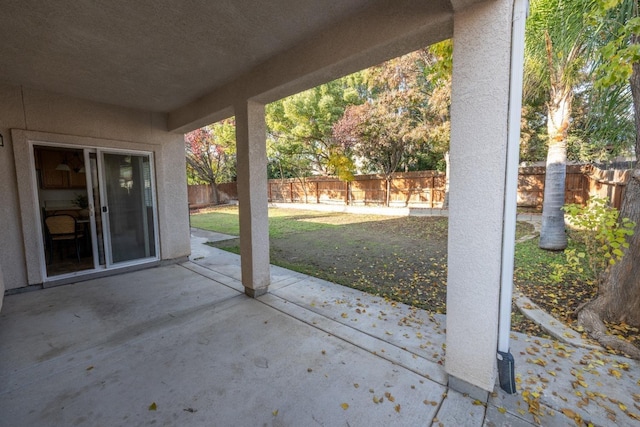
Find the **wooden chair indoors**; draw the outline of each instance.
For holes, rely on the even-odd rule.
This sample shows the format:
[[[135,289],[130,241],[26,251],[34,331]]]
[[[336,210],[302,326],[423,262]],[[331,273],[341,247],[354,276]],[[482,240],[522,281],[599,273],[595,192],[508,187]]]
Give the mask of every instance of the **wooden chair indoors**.
[[[46,217],[45,220],[46,236],[49,250],[49,263],[53,260],[54,244],[57,244],[63,257],[64,254],[64,246],[68,246],[71,242],[75,246],[76,256],[79,263],[80,261],[80,248],[79,239],[83,237],[83,233],[78,229],[76,218],[70,215],[63,214],[59,215],[54,215]]]

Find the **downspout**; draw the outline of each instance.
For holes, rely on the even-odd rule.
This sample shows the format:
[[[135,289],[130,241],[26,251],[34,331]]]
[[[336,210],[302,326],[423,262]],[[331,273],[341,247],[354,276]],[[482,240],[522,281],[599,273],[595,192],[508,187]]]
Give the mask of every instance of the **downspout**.
[[[512,27],[509,109],[508,114],[508,134],[506,160],[504,213],[503,226],[502,259],[497,357],[500,387],[507,393],[512,394],[516,392],[514,369],[514,358],[510,352],[509,341],[511,326],[511,314],[515,248],[515,235],[517,212],[517,192],[522,96],[524,58],[525,26],[529,6],[528,0],[515,0]]]

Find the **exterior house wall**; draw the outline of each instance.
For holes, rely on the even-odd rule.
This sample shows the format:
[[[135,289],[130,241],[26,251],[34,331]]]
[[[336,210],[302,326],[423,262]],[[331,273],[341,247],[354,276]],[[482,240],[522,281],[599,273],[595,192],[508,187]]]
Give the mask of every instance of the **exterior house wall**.
[[[34,191],[32,179],[33,162],[28,141],[59,143],[73,145],[146,151],[153,152],[155,161],[157,212],[159,229],[160,257],[164,260],[184,257],[190,254],[183,135],[166,132],[166,115],[111,106],[45,92],[0,84],[0,117],[0,131],[4,138],[4,147],[0,147],[0,175],[5,183],[0,189],[2,221],[9,227],[0,227],[0,261],[4,275],[4,284],[7,289],[42,283],[43,279],[40,269],[40,251],[38,247],[39,225],[34,203]]]

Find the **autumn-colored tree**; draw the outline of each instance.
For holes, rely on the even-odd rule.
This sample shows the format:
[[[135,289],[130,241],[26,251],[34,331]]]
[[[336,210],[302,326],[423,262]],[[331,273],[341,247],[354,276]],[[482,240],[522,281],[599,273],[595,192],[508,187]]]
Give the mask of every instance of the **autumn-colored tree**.
[[[211,185],[214,203],[220,203],[217,184],[233,180],[235,176],[236,166],[235,120],[228,119],[190,132],[184,135],[188,178],[191,183],[205,183]]]
[[[448,146],[448,97],[446,91],[447,85],[436,86],[427,80],[428,68],[435,60],[432,53],[425,49],[386,62],[363,72],[367,90],[367,100],[363,104],[348,106],[342,118],[333,126],[333,135],[346,152],[352,153],[363,169],[383,174],[387,180],[386,204],[389,205],[389,187],[392,174],[401,168],[407,170],[426,153],[432,152],[435,146],[439,147],[443,156]]]

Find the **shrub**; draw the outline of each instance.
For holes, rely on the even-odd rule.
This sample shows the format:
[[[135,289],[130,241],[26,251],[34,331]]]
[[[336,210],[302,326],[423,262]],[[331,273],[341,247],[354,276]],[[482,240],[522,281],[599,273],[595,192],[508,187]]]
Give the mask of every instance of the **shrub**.
[[[618,221],[619,211],[609,206],[607,198],[591,197],[586,206],[574,204],[565,205],[562,209],[566,212],[567,222],[581,232],[570,234],[571,238],[583,244],[584,250],[580,251],[574,248],[565,250],[566,264],[555,264],[551,277],[554,282],[560,283],[569,272],[588,275],[593,283],[597,282],[603,273],[623,256],[623,249],[628,248],[627,237],[633,234],[635,223],[627,218]]]

